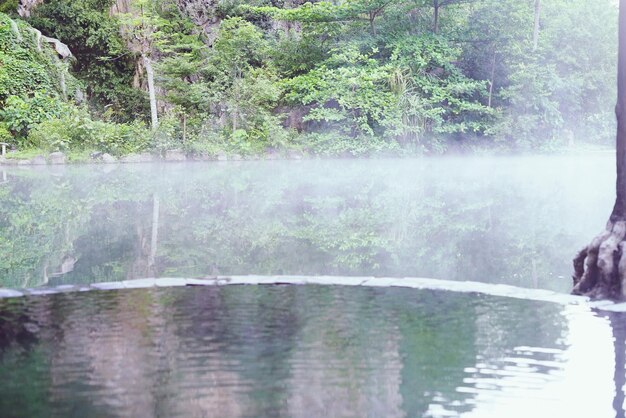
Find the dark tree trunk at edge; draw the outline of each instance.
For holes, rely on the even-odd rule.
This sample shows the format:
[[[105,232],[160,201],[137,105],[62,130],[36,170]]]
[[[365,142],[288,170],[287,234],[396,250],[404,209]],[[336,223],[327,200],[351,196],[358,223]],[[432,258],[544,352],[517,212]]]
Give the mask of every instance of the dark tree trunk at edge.
[[[626,299],[626,256],[622,256],[626,250],[626,244],[624,240],[626,236],[626,0],[620,0],[619,21],[618,80],[618,96],[615,110],[617,119],[616,150],[616,163],[617,175],[615,204],[605,230],[577,254],[573,262],[574,266],[574,286],[573,293],[599,298]]]
[[[626,1],[620,0],[619,35],[618,74],[618,95],[617,104],[615,109],[617,120],[616,153],[617,182],[616,185],[616,202],[611,217],[611,221],[615,222],[625,220],[626,210]]]

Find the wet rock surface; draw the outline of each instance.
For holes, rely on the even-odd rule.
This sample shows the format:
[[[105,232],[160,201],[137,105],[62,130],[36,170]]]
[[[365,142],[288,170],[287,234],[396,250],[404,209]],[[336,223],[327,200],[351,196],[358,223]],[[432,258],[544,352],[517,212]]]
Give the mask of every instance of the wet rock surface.
[[[311,285],[377,287],[400,287],[425,290],[437,290],[464,293],[472,293],[511,298],[555,303],[564,305],[577,304],[585,304],[594,309],[609,311],[626,312],[626,303],[617,303],[610,301],[590,301],[589,298],[560,293],[547,290],[523,288],[514,286],[465,281],[454,281],[424,278],[385,278],[363,277],[321,276],[266,276],[250,275],[248,276],[219,276],[189,279],[185,278],[150,278],[110,282],[97,283],[82,287],[63,285],[64,286],[28,289],[24,291],[0,288],[0,298],[17,297],[28,295],[37,296],[72,291],[137,289],[159,287],[201,286],[244,285]]]
[[[46,165],[47,163],[47,162],[44,156],[40,155],[31,159],[30,161],[32,165]]]
[[[104,153],[100,158],[103,163],[113,163],[117,162],[117,159],[111,155],[107,153]]]
[[[285,154],[281,154],[271,149],[265,153],[249,155],[233,154],[228,154],[222,151],[215,154],[202,153],[193,155],[187,155],[183,150],[177,149],[165,151],[164,155],[160,156],[154,155],[148,152],[137,154],[129,154],[118,158],[108,153],[100,151],[92,153],[86,160],[76,160],[71,162],[76,163],[112,164],[119,163],[144,163],[164,161],[167,162],[182,162],[189,161],[193,162],[224,161],[265,160],[301,160],[307,157],[299,151],[290,151]],[[63,152],[54,152],[46,156],[40,155],[30,159],[7,158],[0,156],[0,165],[10,166],[21,165],[59,165],[71,163]]]
[[[164,157],[165,161],[172,162],[177,162],[186,161],[186,157],[185,153],[181,150],[177,149],[173,150],[167,150]]]
[[[61,164],[65,164],[66,162],[66,157],[64,153],[60,152],[54,152],[50,154],[49,153],[48,159],[49,163],[54,165]]]
[[[125,163],[144,163],[151,162],[153,161],[153,157],[151,154],[147,153],[143,153],[139,154],[133,154],[125,156],[120,159],[120,162]]]

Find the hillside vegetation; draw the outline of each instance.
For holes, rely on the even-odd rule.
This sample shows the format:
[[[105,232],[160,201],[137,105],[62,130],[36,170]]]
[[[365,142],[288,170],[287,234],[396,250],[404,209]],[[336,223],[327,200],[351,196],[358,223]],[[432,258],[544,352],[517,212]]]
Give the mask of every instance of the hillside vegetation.
[[[18,15],[16,1],[0,1],[0,31],[0,139],[16,148],[86,152],[100,151],[118,155],[146,151],[162,153],[176,148],[197,156],[224,153],[255,155],[271,152],[296,152],[325,156],[396,155],[445,151],[458,148],[555,149],[578,143],[607,144],[613,135],[617,6],[610,0],[345,0],[330,2],[302,2],[298,0],[49,0],[32,3]],[[37,32],[66,44],[73,56],[62,58],[51,43],[38,38]]]

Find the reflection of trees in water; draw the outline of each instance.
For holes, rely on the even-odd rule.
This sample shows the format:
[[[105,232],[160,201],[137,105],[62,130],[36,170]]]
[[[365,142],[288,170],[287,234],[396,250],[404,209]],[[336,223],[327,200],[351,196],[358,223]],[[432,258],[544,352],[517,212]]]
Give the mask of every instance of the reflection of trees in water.
[[[472,410],[473,395],[456,389],[474,385],[466,381],[478,361],[498,368],[500,359],[510,356],[516,346],[553,347],[563,328],[558,306],[439,292],[421,292],[393,289],[280,286],[276,287],[234,287],[94,292],[25,299],[18,306],[0,300],[0,317],[13,316],[12,328],[19,331],[26,323],[38,324],[37,337],[26,343],[20,342],[19,332],[3,332],[9,342],[0,357],[0,404],[67,415],[73,410],[83,416],[113,415],[212,416],[423,416],[436,404],[458,413]],[[537,312],[537,318],[529,317],[529,311]]]
[[[421,276],[503,282],[527,286],[568,288],[568,280],[550,280],[550,274],[570,273],[568,241],[574,245],[579,235],[590,234],[579,221],[577,205],[567,205],[579,199],[580,189],[542,186],[547,179],[526,169],[470,161],[459,167],[442,162],[366,162],[246,163],[238,165],[186,165],[121,167],[111,172],[76,167],[57,177],[29,172],[17,174],[10,188],[0,189],[0,247],[4,283],[13,286],[33,286],[45,281],[44,276],[58,282],[115,280],[155,275],[190,276],[213,274],[327,274]],[[55,278],[66,260],[74,260],[71,273]],[[557,219],[562,219],[567,228],[544,228]],[[158,219],[158,241],[152,237],[154,219]],[[508,172],[508,178],[496,176]]]

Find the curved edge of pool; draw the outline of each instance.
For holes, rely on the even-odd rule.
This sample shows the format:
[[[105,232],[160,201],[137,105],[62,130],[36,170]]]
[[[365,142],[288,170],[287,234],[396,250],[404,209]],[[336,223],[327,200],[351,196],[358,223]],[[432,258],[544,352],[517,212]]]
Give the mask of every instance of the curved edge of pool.
[[[455,281],[425,278],[394,278],[372,277],[330,276],[299,276],[295,275],[281,276],[271,276],[249,275],[247,276],[220,276],[195,279],[179,278],[150,278],[113,282],[105,282],[88,285],[62,285],[54,287],[48,287],[25,289],[20,290],[0,288],[0,299],[30,296],[39,296],[70,292],[80,292],[96,290],[114,290],[162,287],[205,286],[243,285],[313,285],[379,287],[396,287],[427,290],[436,290],[469,293],[555,303],[564,305],[579,304],[602,310],[620,312],[626,312],[626,303],[618,303],[611,301],[591,301],[586,297],[560,293],[548,290],[524,288],[508,285],[466,281]]]

